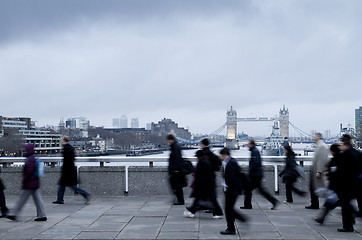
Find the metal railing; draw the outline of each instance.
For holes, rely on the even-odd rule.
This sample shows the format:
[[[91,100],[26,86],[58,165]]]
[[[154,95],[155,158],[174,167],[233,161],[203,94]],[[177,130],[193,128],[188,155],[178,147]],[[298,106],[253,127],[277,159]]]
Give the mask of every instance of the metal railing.
[[[79,167],[83,165],[82,163],[97,163],[100,167],[104,167],[107,163],[110,166],[116,164],[116,166],[123,166],[125,173],[125,187],[124,191],[126,195],[128,193],[129,181],[128,175],[129,171],[129,167],[145,166],[151,168],[157,166],[166,167],[168,162],[168,157],[156,157],[152,156],[142,157],[131,157],[109,156],[99,156],[97,157],[76,157],[77,170],[79,170],[78,166]],[[274,170],[274,176],[275,192],[279,192],[278,183],[279,180],[278,175],[278,166],[283,166],[285,161],[285,156],[263,156],[262,158],[264,166],[273,166]],[[24,163],[25,157],[0,157],[0,163],[5,167],[10,167],[14,164],[20,164]],[[39,157],[40,160],[48,165],[53,168],[62,163],[62,157]],[[296,156],[296,160],[301,166],[308,165],[312,162],[312,156]],[[248,165],[249,157],[247,156],[237,156],[233,157],[238,161],[239,165],[243,166]],[[185,158],[192,161],[194,165],[196,165],[197,159],[193,157],[191,158]]]

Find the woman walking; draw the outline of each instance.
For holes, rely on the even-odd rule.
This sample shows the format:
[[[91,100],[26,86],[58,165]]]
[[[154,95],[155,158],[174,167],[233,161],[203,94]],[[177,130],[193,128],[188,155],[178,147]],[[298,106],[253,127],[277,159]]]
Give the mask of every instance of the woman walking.
[[[36,160],[34,156],[35,152],[33,144],[26,144],[25,147],[24,155],[26,158],[25,163],[23,168],[23,172],[22,189],[21,194],[14,208],[9,211],[7,218],[11,220],[16,220],[16,217],[26,203],[31,194],[33,197],[37,212],[37,216],[33,221],[46,221],[47,219],[45,213],[43,202],[40,192],[40,179],[35,175],[36,167]]]
[[[293,201],[292,190],[296,193],[301,196],[304,196],[306,193],[298,189],[294,186],[294,184],[299,176],[300,176],[297,170],[296,169],[297,165],[298,165],[295,160],[295,154],[291,147],[289,145],[285,145],[284,147],[284,151],[286,155],[285,163],[285,167],[283,171],[278,175],[282,178],[282,182],[285,183],[286,187],[286,203],[292,203]]]

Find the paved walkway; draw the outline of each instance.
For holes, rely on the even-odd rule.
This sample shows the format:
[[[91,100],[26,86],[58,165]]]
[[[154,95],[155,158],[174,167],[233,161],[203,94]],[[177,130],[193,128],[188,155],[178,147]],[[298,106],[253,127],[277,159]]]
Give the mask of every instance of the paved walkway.
[[[237,223],[238,234],[234,236],[223,236],[219,234],[219,230],[224,230],[226,225],[225,219],[214,220],[211,215],[203,212],[199,213],[192,219],[183,217],[184,206],[172,206],[169,197],[148,197],[93,198],[90,205],[85,205],[79,196],[66,198],[66,205],[51,205],[53,198],[44,198],[48,222],[34,222],[35,207],[31,199],[28,203],[16,222],[5,219],[0,219],[0,239],[357,239],[362,240],[362,219],[357,219],[356,232],[352,233],[340,233],[335,230],[341,226],[341,216],[340,209],[336,209],[329,217],[325,225],[316,224],[312,219],[318,211],[304,209],[304,205],[308,203],[307,198],[296,198],[294,204],[282,204],[276,211],[268,210],[272,206],[259,196],[254,197],[254,209],[241,211],[249,216],[250,220],[248,224]],[[9,207],[12,207],[17,198],[12,197],[7,199]],[[187,204],[191,204],[190,198]],[[240,198],[237,203],[241,204]]]

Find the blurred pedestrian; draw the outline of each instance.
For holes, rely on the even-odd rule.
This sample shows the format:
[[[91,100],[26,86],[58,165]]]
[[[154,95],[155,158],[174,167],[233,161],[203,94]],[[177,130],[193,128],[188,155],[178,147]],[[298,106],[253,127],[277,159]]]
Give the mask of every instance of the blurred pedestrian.
[[[6,205],[6,200],[4,192],[5,187],[3,183],[1,177],[0,179],[0,203],[1,213],[0,218],[2,218],[6,217],[8,210],[7,206]],[[0,174],[1,172],[1,167],[0,169]]]
[[[329,151],[327,146],[324,142],[321,133],[315,133],[314,140],[316,144],[316,147],[314,155],[313,163],[311,167],[310,180],[310,192],[311,204],[304,207],[307,209],[319,209],[319,199],[315,192],[318,188],[326,188],[326,177],[324,173],[327,169],[329,162],[329,156],[328,158]]]
[[[78,182],[77,175],[77,170],[75,166],[75,155],[74,148],[70,144],[70,139],[67,135],[61,138],[61,143],[63,147],[62,153],[63,157],[63,164],[61,170],[61,175],[60,179],[58,183],[58,187],[57,200],[52,203],[55,204],[64,204],[64,195],[66,187],[70,187],[75,193],[81,194],[84,198],[87,205],[90,200],[90,194],[77,186]]]
[[[176,138],[172,135],[171,134],[167,136],[167,140],[170,147],[171,152],[170,153],[168,171],[169,172],[171,189],[172,189],[177,199],[177,200],[172,203],[175,205],[183,205],[185,204],[183,191],[183,187],[186,187],[187,185],[186,179],[184,174],[182,173],[183,163],[184,162],[182,156],[181,149],[177,142]]]
[[[205,155],[203,150],[196,151],[196,156],[199,162],[197,163],[194,177],[193,190],[191,195],[195,198],[192,206],[186,208],[185,213],[184,211],[184,216],[193,218],[197,210],[213,209],[215,208],[213,203],[210,200],[212,192],[214,188],[214,183],[212,167],[209,159],[207,155]]]
[[[230,150],[227,148],[223,148],[220,152],[221,158],[223,161],[222,169],[223,171],[223,184],[225,196],[225,213],[227,224],[227,229],[220,232],[223,235],[236,235],[235,223],[235,219],[241,220],[239,221],[243,222],[247,222],[247,218],[243,215],[235,210],[234,207],[238,196],[242,194],[243,188],[243,184],[242,180],[241,169],[236,160],[230,156]]]
[[[351,140],[352,140],[350,136],[344,133],[340,140],[341,159],[337,166],[337,174],[340,187],[337,193],[339,198],[341,202],[342,212],[342,219],[343,227],[336,230],[343,232],[354,232],[355,216],[356,211],[351,204],[351,201],[356,198],[360,190],[358,184],[358,179],[360,172],[360,154],[357,150],[352,147]]]
[[[300,190],[294,186],[295,183],[300,176],[296,168],[298,165],[295,160],[295,154],[290,145],[284,145],[284,152],[286,156],[285,163],[285,167],[283,171],[278,175],[282,178],[282,182],[285,183],[286,191],[286,202],[289,203],[293,203],[293,200],[292,191],[303,197],[306,193],[304,191]]]
[[[21,210],[26,203],[31,194],[32,195],[36,208],[37,216],[33,221],[48,221],[46,216],[43,202],[40,191],[40,179],[35,175],[36,169],[36,160],[34,156],[35,152],[33,144],[26,144],[24,148],[24,155],[26,158],[23,168],[22,189],[20,196],[16,203],[14,208],[9,211],[7,218],[11,220],[15,220]]]
[[[206,212],[212,212],[215,219],[217,218],[221,218],[223,215],[223,213],[219,203],[218,204],[217,195],[216,174],[216,172],[219,172],[221,168],[222,164],[222,163],[221,159],[212,152],[209,146],[210,145],[209,140],[206,138],[200,142],[200,146],[201,148],[207,156],[211,164],[212,168],[212,174],[213,180],[212,184],[213,186],[210,198],[210,200],[213,204],[216,207]]]
[[[339,148],[339,144],[334,144],[330,146],[330,151],[333,157],[328,165],[328,168],[325,174],[328,178],[329,185],[328,187],[330,191],[330,193],[325,202],[322,209],[317,218],[315,218],[315,221],[321,224],[323,224],[328,213],[335,208],[340,205],[340,202],[337,194],[340,190],[341,186],[339,180],[339,176],[338,178],[337,171],[338,165],[341,159],[341,153]]]
[[[244,206],[240,209],[252,209],[252,191],[257,188],[264,197],[274,206],[270,209],[275,210],[280,202],[265,190],[262,184],[262,181],[264,174],[260,153],[257,148],[254,140],[248,140],[248,147],[251,153],[251,156],[249,162],[248,183],[245,187],[245,193]]]

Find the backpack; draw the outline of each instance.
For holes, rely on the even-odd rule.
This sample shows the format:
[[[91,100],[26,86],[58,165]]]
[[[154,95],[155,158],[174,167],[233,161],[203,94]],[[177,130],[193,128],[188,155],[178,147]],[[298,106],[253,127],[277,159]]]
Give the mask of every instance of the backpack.
[[[210,151],[211,152],[207,154],[208,156],[212,166],[212,170],[215,172],[219,171],[222,165],[222,160],[221,162],[220,158]]]
[[[44,163],[40,160],[38,158],[34,159],[36,160],[36,167],[34,175],[38,178],[43,178],[45,175],[44,167]]]

